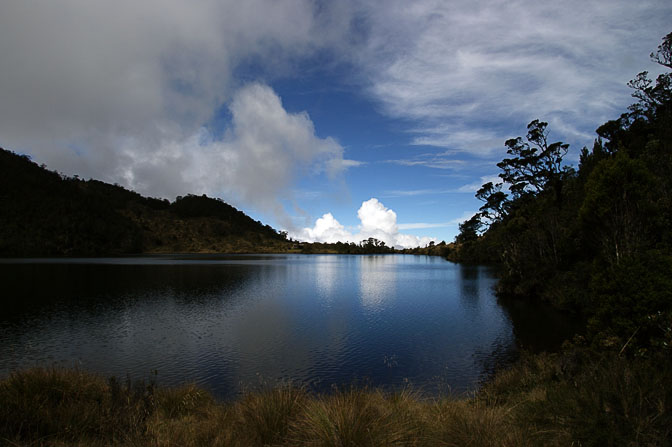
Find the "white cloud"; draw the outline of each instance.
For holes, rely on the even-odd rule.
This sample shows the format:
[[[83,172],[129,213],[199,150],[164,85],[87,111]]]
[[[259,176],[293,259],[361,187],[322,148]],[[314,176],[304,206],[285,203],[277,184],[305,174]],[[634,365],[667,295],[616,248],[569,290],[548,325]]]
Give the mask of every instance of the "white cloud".
[[[312,122],[306,113],[291,114],[284,109],[279,98],[271,88],[263,84],[253,83],[242,88],[234,94],[230,106],[232,121],[231,127],[221,140],[216,140],[204,129],[185,139],[176,141],[168,139],[151,148],[140,147],[136,141],[129,141],[119,149],[132,161],[122,172],[124,183],[141,192],[151,194],[159,191],[169,195],[177,195],[189,191],[197,194],[217,192],[240,202],[274,213],[284,223],[290,222],[276,198],[291,195],[291,186],[299,171],[314,168],[318,170],[327,165],[337,165],[342,158],[343,148],[331,138],[322,139],[316,136]]]
[[[332,176],[341,172],[346,169],[350,168],[359,167],[366,165],[368,163],[364,162],[355,160],[339,158],[334,158],[328,163],[326,168],[329,175]]]
[[[397,214],[392,210],[387,208],[374,197],[362,203],[357,213],[360,223],[357,234],[350,232],[334,218],[331,213],[324,214],[321,218],[317,219],[313,228],[304,228],[297,232],[290,232],[290,236],[298,240],[310,242],[353,242],[358,243],[371,237],[384,241],[386,245],[398,248],[410,248],[420,246],[425,246],[432,241],[436,242],[437,238],[421,237],[398,232],[402,227],[405,229],[430,228],[426,226],[397,225]]]
[[[461,216],[450,221],[450,224],[456,226],[468,220],[472,217],[477,214],[477,211],[465,211]]]
[[[533,118],[545,119],[567,140],[590,140],[595,126],[619,114],[629,102],[626,82],[642,69],[654,68],[647,57],[668,31],[672,7],[666,0],[617,0],[590,2],[575,0],[551,3],[530,1],[355,0],[317,3],[310,0],[202,0],[195,4],[185,0],[121,0],[106,3],[83,0],[44,2],[27,1],[4,2],[0,19],[0,55],[4,64],[0,81],[0,127],[1,145],[32,153],[57,168],[98,176],[110,167],[130,163],[115,153],[120,140],[129,138],[148,148],[171,136],[176,142],[196,133],[232,95],[239,85],[233,74],[242,65],[253,63],[262,77],[293,76],[297,61],[326,53],[354,68],[358,81],[389,115],[412,120],[413,144],[439,146],[486,156],[502,148],[502,142],[512,136],[504,120],[522,127]],[[75,167],[59,162],[64,151],[74,146],[83,158]]]
[[[437,169],[452,170],[457,170],[469,164],[465,160],[454,159],[453,154],[443,153],[439,153],[437,154],[421,154],[409,159],[402,159],[388,160],[385,162],[405,166],[417,166],[428,167]]]
[[[32,155],[35,160],[61,172],[117,182],[155,196],[172,197],[178,194],[208,192],[234,202],[239,199],[249,206],[279,209],[279,201],[300,172],[326,172],[332,176],[358,162],[343,159],[341,146],[330,138],[318,138],[307,113],[287,114],[276,94],[262,82],[245,86],[234,74],[237,68],[250,64],[261,67],[254,75],[267,80],[292,72],[294,62],[318,52],[347,31],[348,14],[345,8],[325,5],[318,8],[311,0],[203,0],[196,3],[184,0],[120,0],[113,2],[94,2],[87,0],[66,0],[51,2],[24,1],[3,2],[0,17],[0,104],[0,146]],[[225,136],[213,136],[206,130],[219,111],[228,109],[233,119]]]
[[[415,190],[392,190],[384,192],[383,197],[407,197],[427,195],[439,195],[452,193],[457,191],[451,189],[419,189]]]
[[[536,117],[549,122],[552,132],[558,132],[565,141],[590,144],[595,127],[620,114],[631,101],[626,83],[642,70],[655,67],[647,57],[669,30],[672,3],[662,0],[646,0],[635,2],[624,0],[587,2],[580,0],[570,0],[561,2],[460,0],[447,2],[439,0],[384,0],[361,3],[360,9],[370,30],[366,48],[357,54],[360,66],[366,73],[370,94],[382,104],[385,114],[415,122],[413,144],[438,146],[488,157],[498,150],[503,152],[503,142],[511,136],[511,123],[522,127]]]
[[[353,235],[349,232],[335,219],[331,213],[328,213],[317,219],[313,228],[304,228],[301,233],[291,236],[298,239],[313,242],[322,242],[333,243],[341,241],[353,241]]]
[[[492,184],[502,183],[502,179],[496,175],[491,176],[482,176],[479,182],[472,183],[468,184],[462,186],[457,189],[458,192],[469,193],[475,193],[485,184],[489,182],[494,183]]]
[[[656,70],[647,57],[668,31],[672,7],[668,0],[618,0],[553,2],[484,0],[349,0],[333,2],[306,0],[158,0],[99,2],[87,0],[34,1],[3,1],[0,16],[0,146],[33,155],[36,161],[63,172],[124,184],[151,195],[168,197],[189,192],[210,194],[283,216],[280,199],[290,199],[298,176],[307,173],[332,175],[364,163],[343,158],[343,149],[335,139],[319,137],[307,113],[288,113],[268,84],[279,78],[291,79],[315,57],[343,68],[344,84],[362,90],[377,102],[382,113],[409,122],[412,144],[448,148],[444,153],[420,155],[389,161],[400,165],[456,170],[474,166],[473,156],[455,158],[458,151],[482,157],[493,157],[507,138],[516,136],[532,118],[548,121],[552,135],[571,143],[590,144],[595,126],[619,115],[630,101],[626,82],[642,69]],[[222,110],[229,110],[232,120],[225,134],[211,128]]]
[[[454,124],[450,125],[442,124],[436,126],[424,128],[419,128],[415,130],[416,136],[412,141],[412,145],[421,145],[450,148],[452,152],[465,151],[478,156],[486,157],[499,150],[503,147],[504,137],[486,129],[475,129],[465,130],[461,124]],[[450,155],[450,153],[446,153],[442,156]]]
[[[375,198],[372,198],[367,201],[363,202],[357,213],[357,215],[361,222],[361,232],[365,234],[372,234],[379,232],[390,234],[395,234],[398,232],[397,223],[397,216],[394,211],[387,208]]]
[[[437,228],[442,228],[452,226],[454,226],[454,223],[448,222],[444,223],[414,223],[398,224],[399,231],[400,230],[422,229]]]

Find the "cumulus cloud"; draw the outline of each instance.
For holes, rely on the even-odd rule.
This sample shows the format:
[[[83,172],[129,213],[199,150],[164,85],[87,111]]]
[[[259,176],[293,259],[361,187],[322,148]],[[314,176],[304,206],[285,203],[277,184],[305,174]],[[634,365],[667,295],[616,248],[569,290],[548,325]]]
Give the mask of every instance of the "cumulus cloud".
[[[245,0],[203,0],[196,3],[180,0],[93,2],[86,0],[65,0],[57,2],[25,1],[3,2],[0,18],[0,104],[0,146],[23,152],[61,172],[117,182],[152,195],[169,197],[190,192],[220,195],[229,190],[253,206],[274,206],[300,168],[332,175],[357,163],[342,158],[342,148],[333,140],[318,138],[307,114],[288,114],[276,94],[262,83],[247,86],[235,77],[235,70],[250,63],[260,67],[256,74],[265,79],[291,72],[293,62],[323,49],[347,28],[347,11],[326,5],[319,8],[311,0]],[[227,108],[233,118],[224,136],[210,124]]]
[[[432,241],[437,242],[436,238],[420,237],[398,232],[401,226],[397,224],[397,214],[392,210],[387,208],[374,197],[362,203],[357,213],[360,223],[357,233],[352,233],[336,220],[331,213],[324,214],[321,218],[317,219],[313,228],[304,228],[298,232],[290,233],[290,236],[298,240],[309,242],[353,242],[357,243],[368,238],[375,238],[384,242],[389,246],[399,248],[408,248],[427,245]],[[404,228],[429,228],[426,226],[413,226],[405,225]]]
[[[342,160],[343,148],[333,139],[316,137],[312,122],[306,113],[289,114],[283,107],[280,99],[271,88],[263,84],[252,83],[235,92],[229,108],[232,117],[231,126],[222,139],[216,140],[205,128],[182,140],[168,139],[152,148],[139,147],[137,142],[130,141],[119,149],[132,161],[121,172],[124,183],[141,192],[162,191],[166,194],[178,194],[188,191],[200,194],[215,191],[228,197],[273,213],[284,222],[289,222],[277,200],[279,196],[291,195],[291,186],[299,171],[314,169],[319,170]]]
[[[317,219],[313,228],[304,228],[301,232],[292,235],[293,238],[310,242],[322,242],[333,243],[341,241],[346,242],[353,241],[353,235],[345,229],[345,227],[336,220],[331,213],[325,213],[322,217]]]
[[[395,234],[398,232],[397,221],[397,216],[394,211],[387,208],[375,198],[363,202],[357,213],[357,215],[361,222],[361,232],[365,234],[374,234],[377,232],[384,234]]]

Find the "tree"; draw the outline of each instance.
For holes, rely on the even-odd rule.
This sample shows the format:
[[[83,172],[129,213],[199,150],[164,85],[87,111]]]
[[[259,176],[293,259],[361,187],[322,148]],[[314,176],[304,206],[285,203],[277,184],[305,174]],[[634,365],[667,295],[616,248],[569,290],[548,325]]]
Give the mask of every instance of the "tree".
[[[463,244],[477,240],[480,231],[483,226],[481,219],[481,215],[478,213],[466,221],[459,224],[459,228],[460,232],[455,238],[455,242],[459,244]]]
[[[632,159],[620,152],[615,157],[601,161],[592,172],[585,185],[585,197],[579,214],[586,227],[591,241],[599,243],[603,258],[612,264],[618,264],[624,259],[640,251],[647,243],[659,214],[653,199],[653,193],[656,189],[656,180],[641,160]]]
[[[482,216],[488,219],[492,222],[500,221],[505,215],[508,202],[507,199],[508,198],[507,194],[501,191],[502,185],[501,183],[494,184],[492,182],[488,182],[479,189],[476,194],[476,198],[484,202],[484,205],[479,209]]]
[[[553,188],[556,198],[560,199],[563,178],[572,170],[562,167],[562,160],[568,151],[569,145],[561,142],[548,143],[548,131],[546,130],[548,123],[537,120],[528,123],[527,143],[521,137],[507,140],[505,144],[508,148],[507,153],[513,157],[504,159],[496,165],[504,171],[498,175],[505,182],[509,184],[511,193],[517,198],[531,192],[538,193],[549,186]]]
[[[360,246],[364,251],[366,253],[383,253],[390,252],[391,248],[386,246],[385,242],[373,237],[369,237],[369,238],[361,241]]]
[[[672,73],[663,73],[658,76],[655,83],[648,76],[648,71],[643,71],[638,74],[635,79],[631,80],[627,85],[635,90],[632,95],[640,101],[629,107],[633,115],[650,119],[654,117],[661,107],[669,106],[672,99]],[[656,52],[650,54],[652,61],[656,62],[662,66],[672,69],[672,33],[668,33],[663,39],[663,43],[659,45]]]

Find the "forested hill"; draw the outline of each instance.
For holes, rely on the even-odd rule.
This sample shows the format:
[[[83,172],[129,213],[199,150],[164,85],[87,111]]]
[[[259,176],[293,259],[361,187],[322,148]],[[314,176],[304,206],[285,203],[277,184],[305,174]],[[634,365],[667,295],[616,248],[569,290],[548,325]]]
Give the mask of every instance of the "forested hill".
[[[173,202],[145,197],[121,187],[94,180],[85,181],[75,177],[67,177],[39,166],[28,158],[0,148],[0,256],[87,256],[138,253],[221,252],[261,252],[286,251],[291,245],[285,235],[250,218],[242,212],[218,199],[191,195],[179,197]]]
[[[475,262],[498,261],[502,266],[501,279],[498,286],[502,294],[547,300],[557,306],[579,310],[590,318],[589,332],[601,340],[611,340],[618,346],[646,349],[661,348],[668,352],[672,347],[672,71],[672,32],[650,57],[667,70],[655,79],[650,79],[647,72],[642,72],[629,83],[636,101],[625,114],[600,126],[592,149],[583,148],[578,169],[561,162],[568,149],[568,144],[551,141],[547,123],[537,120],[531,122],[525,139],[517,138],[506,141],[508,157],[499,162],[501,183],[485,183],[476,195],[483,203],[479,213],[462,224],[449,258],[454,260]]]

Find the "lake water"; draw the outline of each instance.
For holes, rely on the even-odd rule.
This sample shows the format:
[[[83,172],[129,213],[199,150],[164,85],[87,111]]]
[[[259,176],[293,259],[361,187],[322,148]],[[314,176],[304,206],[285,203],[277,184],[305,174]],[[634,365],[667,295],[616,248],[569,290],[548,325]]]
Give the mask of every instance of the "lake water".
[[[287,380],[300,382],[317,391],[327,391],[333,387],[360,384],[396,388],[409,384],[429,395],[473,390],[498,367],[513,362],[521,346],[534,350],[554,349],[570,329],[566,320],[546,309],[505,308],[492,293],[496,278],[487,267],[457,265],[436,257],[402,255],[192,255],[91,259],[0,260],[0,280],[4,290],[0,320],[0,377],[22,367],[55,365],[80,368],[119,378],[152,379],[167,386],[193,381],[222,398],[230,398],[243,390]]]

